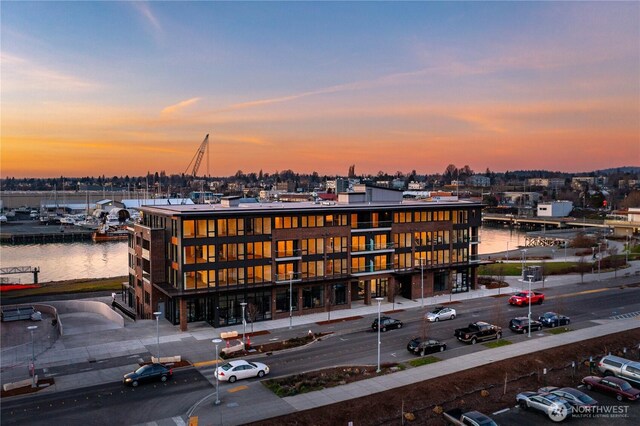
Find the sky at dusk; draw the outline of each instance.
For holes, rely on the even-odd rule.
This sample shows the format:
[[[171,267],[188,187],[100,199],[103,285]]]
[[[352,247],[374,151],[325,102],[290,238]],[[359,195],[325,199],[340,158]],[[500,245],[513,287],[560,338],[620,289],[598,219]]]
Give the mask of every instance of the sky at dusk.
[[[210,134],[210,155],[203,160],[198,175],[224,176],[242,172],[293,170],[297,172],[346,175],[353,163],[357,175],[416,171],[420,173],[442,173],[448,164],[471,167],[476,172],[541,169],[575,172],[640,164],[640,2],[73,2],[0,2],[1,68],[1,171],[1,177],[137,176],[158,171],[174,174],[184,173],[206,134]]]

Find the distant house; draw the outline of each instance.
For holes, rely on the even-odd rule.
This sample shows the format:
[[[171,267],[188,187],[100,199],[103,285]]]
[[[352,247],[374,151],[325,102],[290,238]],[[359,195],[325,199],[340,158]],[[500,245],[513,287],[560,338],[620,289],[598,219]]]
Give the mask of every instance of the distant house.
[[[489,177],[482,175],[473,175],[466,179],[466,181],[467,185],[477,187],[489,187],[491,183],[491,179]]]
[[[537,207],[537,217],[566,217],[570,214],[573,209],[573,202],[564,200],[562,201],[554,201],[546,203],[539,203]]]

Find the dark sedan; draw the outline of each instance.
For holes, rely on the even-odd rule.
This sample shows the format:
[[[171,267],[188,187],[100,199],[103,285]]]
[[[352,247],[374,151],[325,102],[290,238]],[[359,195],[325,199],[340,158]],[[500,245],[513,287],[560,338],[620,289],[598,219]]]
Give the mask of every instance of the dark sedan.
[[[164,365],[155,363],[142,366],[133,372],[124,375],[123,383],[135,387],[140,383],[157,380],[165,382],[172,377],[172,369],[165,367]]]
[[[538,321],[534,320],[529,321],[527,317],[518,317],[511,320],[509,324],[509,328],[513,331],[519,333],[523,333],[527,332],[530,327],[532,331],[537,331],[542,329],[542,323]]]
[[[397,319],[392,318],[384,316],[380,320],[380,332],[384,332],[390,329],[399,329],[403,327],[403,322]],[[373,322],[371,326],[373,330],[378,330],[378,319],[376,318]]]
[[[540,316],[539,320],[545,327],[556,327],[570,324],[570,318],[566,316],[558,314],[554,312],[547,312]]]
[[[634,401],[640,398],[640,390],[634,388],[626,381],[616,377],[608,377],[588,376],[582,379],[582,382],[588,390],[594,390],[607,393],[614,394],[619,402],[625,399],[630,401]]]
[[[419,343],[413,351],[413,353],[417,355],[424,356],[428,354],[439,352],[443,352],[446,348],[446,344],[437,340],[432,339],[428,339],[423,342]]]
[[[552,386],[549,386],[538,389],[540,393],[551,393],[565,400],[575,408],[580,407],[586,411],[590,411],[594,407],[598,405],[598,402],[593,398],[577,389],[569,387],[560,388]]]
[[[407,345],[407,350],[412,353],[414,353],[415,350],[420,344],[423,340],[422,338],[418,337],[414,337]]]

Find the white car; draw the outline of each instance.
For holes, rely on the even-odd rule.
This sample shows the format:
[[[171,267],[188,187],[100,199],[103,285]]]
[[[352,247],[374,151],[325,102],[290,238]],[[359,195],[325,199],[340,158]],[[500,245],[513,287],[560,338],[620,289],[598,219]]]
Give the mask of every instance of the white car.
[[[455,309],[447,307],[439,306],[431,310],[430,312],[426,313],[424,318],[428,321],[433,322],[437,322],[441,320],[446,320],[450,319],[451,320],[455,319],[456,315]]]
[[[244,360],[234,360],[221,365],[215,369],[215,373],[217,376],[218,380],[225,381],[232,383],[237,380],[255,377],[261,378],[269,373],[269,367],[263,363],[257,362],[251,362]]]

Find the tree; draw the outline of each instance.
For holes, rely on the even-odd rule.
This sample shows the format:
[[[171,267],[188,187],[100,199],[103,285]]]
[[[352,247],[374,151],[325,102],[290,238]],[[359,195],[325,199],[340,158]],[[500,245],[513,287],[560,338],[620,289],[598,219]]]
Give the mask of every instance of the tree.
[[[356,177],[355,172],[355,164],[351,165],[350,164],[348,171],[348,178],[354,178]]]
[[[450,182],[452,181],[454,176],[457,176],[458,172],[458,170],[454,164],[449,164],[445,170],[443,177],[446,181]]]
[[[246,314],[251,323],[251,331],[253,334],[254,328],[253,326],[259,312],[259,309],[257,305],[253,303],[248,303],[246,309]]]

